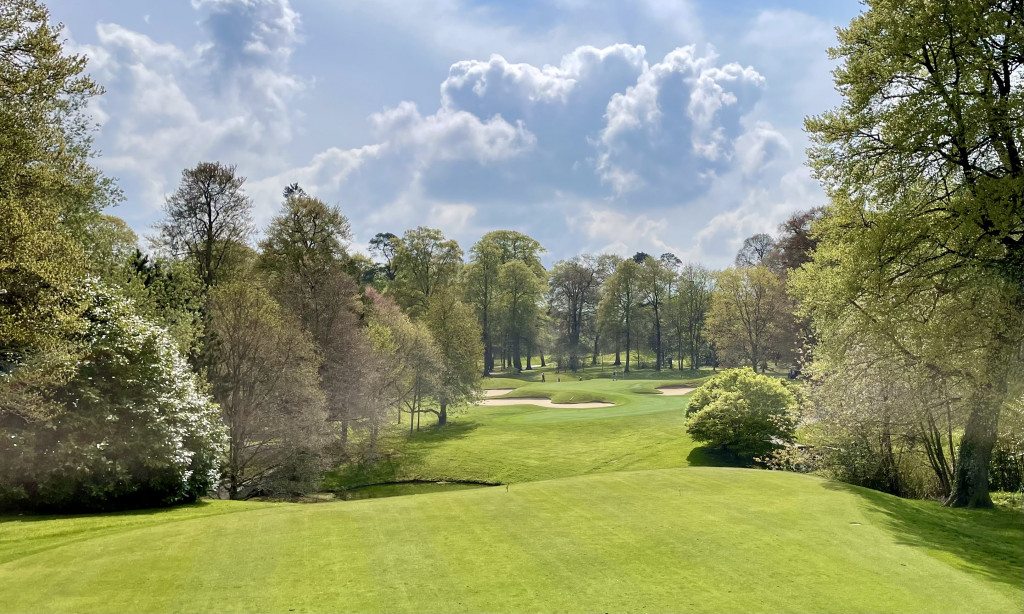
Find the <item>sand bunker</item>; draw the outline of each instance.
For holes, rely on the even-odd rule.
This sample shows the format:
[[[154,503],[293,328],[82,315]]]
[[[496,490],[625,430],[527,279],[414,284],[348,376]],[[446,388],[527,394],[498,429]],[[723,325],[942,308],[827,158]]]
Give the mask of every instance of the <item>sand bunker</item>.
[[[479,402],[478,405],[491,406],[520,405],[533,405],[550,408],[561,408],[582,409],[608,407],[614,406],[614,403],[593,402],[577,403],[555,403],[546,398],[503,398],[501,399],[486,399]]]
[[[515,389],[509,388],[503,388],[499,389],[492,389],[484,390],[485,397],[491,397],[500,396],[508,393],[513,391]]]
[[[697,388],[691,387],[662,387],[657,389],[661,394],[669,396],[681,396],[691,392]]]

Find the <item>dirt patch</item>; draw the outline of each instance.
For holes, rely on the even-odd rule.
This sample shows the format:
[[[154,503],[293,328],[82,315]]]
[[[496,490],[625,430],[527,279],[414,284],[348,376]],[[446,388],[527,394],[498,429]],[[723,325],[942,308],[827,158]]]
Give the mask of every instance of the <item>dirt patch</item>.
[[[594,402],[572,403],[555,403],[546,398],[504,398],[500,399],[486,399],[479,402],[478,405],[493,406],[518,405],[534,405],[542,407],[555,408],[564,408],[583,409],[609,407],[614,406],[614,403]]]
[[[485,397],[491,397],[500,396],[508,393],[513,391],[515,389],[509,388],[502,388],[498,389],[492,389],[484,390]]]
[[[669,396],[681,396],[690,393],[697,388],[691,387],[677,387],[673,386],[671,387],[662,387],[657,389],[661,394]]]

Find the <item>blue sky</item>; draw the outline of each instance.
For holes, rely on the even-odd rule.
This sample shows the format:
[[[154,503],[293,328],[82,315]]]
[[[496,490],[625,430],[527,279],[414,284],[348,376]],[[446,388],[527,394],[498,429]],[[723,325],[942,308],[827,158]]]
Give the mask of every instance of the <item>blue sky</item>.
[[[856,2],[746,1],[535,2],[268,0],[49,0],[52,18],[66,24],[70,48],[90,57],[89,71],[108,91],[90,107],[98,125],[99,167],[118,180],[127,198],[112,211],[144,236],[159,217],[164,197],[175,189],[181,170],[206,159],[234,163],[245,177],[260,227],[279,209],[281,188],[296,181],[350,217],[357,250],[377,231],[401,232],[417,225],[437,226],[467,249],[486,231],[505,227],[531,234],[548,249],[547,262],[585,252],[667,252],[715,267],[727,266],[745,236],[773,229],[792,212],[822,204],[824,196],[805,166],[803,118],[837,105],[827,54],[836,26],[846,24],[861,9]]]

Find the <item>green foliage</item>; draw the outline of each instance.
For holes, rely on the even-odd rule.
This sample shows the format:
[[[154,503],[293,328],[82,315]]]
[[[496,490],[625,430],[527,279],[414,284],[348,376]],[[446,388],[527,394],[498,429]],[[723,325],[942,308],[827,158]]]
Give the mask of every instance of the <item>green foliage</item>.
[[[1004,407],[1000,417],[999,434],[993,450],[989,474],[990,488],[994,490],[1023,492],[1024,488],[1024,398]]]
[[[965,413],[949,503],[958,506],[989,506],[986,473],[1002,405],[1021,395],[1024,302],[1024,144],[1024,84],[1019,77],[1024,51],[1019,2],[873,0],[849,26],[838,31],[838,44],[830,53],[841,62],[834,72],[836,86],[845,98],[838,108],[805,121],[814,144],[810,150],[811,165],[832,201],[812,233],[820,237],[813,261],[795,274],[793,284],[819,343],[815,354],[821,376],[842,377],[843,355],[852,348],[873,348],[875,356],[909,365],[907,373],[912,386],[940,378],[949,392],[945,400]]]
[[[283,309],[254,278],[220,285],[211,291],[210,326],[215,342],[211,354],[214,358],[210,376],[216,398],[221,406],[230,439],[223,471],[225,485],[231,498],[247,498],[256,494],[289,495],[303,494],[317,489],[325,464],[324,449],[330,436],[323,392],[319,388],[318,368],[321,361],[310,336],[303,331],[296,316]]]
[[[780,380],[755,373],[751,368],[727,370],[695,391],[687,410],[690,420],[687,431],[695,441],[707,443],[715,447],[722,447],[742,456],[750,457],[765,454],[793,440],[797,422],[797,399]]]
[[[458,300],[452,291],[441,291],[431,297],[425,322],[432,335],[440,357],[439,365],[440,375],[437,393],[439,407],[438,414],[439,423],[446,423],[448,406],[463,404],[473,399],[480,391],[480,375],[477,362],[483,350],[480,328],[472,308]]]
[[[89,264],[80,239],[103,205],[119,197],[117,190],[88,162],[91,154],[91,123],[84,107],[103,90],[83,74],[86,59],[63,53],[61,27],[52,25],[47,9],[35,0],[13,0],[0,4],[0,361],[20,360],[35,351],[47,351],[66,344],[69,337],[82,330],[81,311],[87,306],[71,298]]]
[[[53,363],[32,363],[0,378],[1,457],[5,459],[0,472],[0,501],[8,505],[65,511],[117,509],[164,505],[198,499],[214,486],[225,437],[219,413],[164,331],[135,315],[128,301],[92,287],[86,299],[89,308],[82,314],[89,325],[77,341],[82,353]]]
[[[397,301],[412,316],[418,318],[425,313],[428,300],[435,291],[452,285],[457,281],[462,264],[463,252],[455,240],[446,238],[441,230],[422,227],[406,231],[397,247],[393,262],[393,266],[396,272],[392,287]]]
[[[792,317],[786,312],[785,288],[778,276],[764,265],[726,269],[718,275],[717,284],[707,318],[707,332],[709,339],[715,343],[723,362],[728,365],[747,364],[755,370],[763,370],[769,360],[774,360],[779,354],[780,333],[787,318]]]

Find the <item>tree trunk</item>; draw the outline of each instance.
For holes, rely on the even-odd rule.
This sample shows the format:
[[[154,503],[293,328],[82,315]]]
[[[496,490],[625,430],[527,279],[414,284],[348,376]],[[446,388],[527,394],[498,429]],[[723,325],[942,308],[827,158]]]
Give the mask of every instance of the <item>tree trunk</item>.
[[[438,416],[438,425],[443,426],[447,424],[447,403],[442,402],[440,405],[440,410]]]
[[[663,355],[662,352],[662,338],[660,316],[658,308],[656,304],[654,309],[655,317],[656,345],[656,371],[662,371],[662,366]]]
[[[627,319],[625,346],[626,361],[624,369],[624,373],[629,373],[630,369],[630,357],[631,337],[629,327],[629,323]]]
[[[513,365],[517,372],[521,373],[523,369],[521,353],[520,340],[518,337],[513,342],[512,353],[513,351]]]
[[[619,366],[621,365],[621,361],[620,350],[616,348],[614,361],[613,366]]]
[[[596,366],[598,362],[599,346],[599,334],[595,333],[594,344],[591,365]]]
[[[343,418],[341,422],[341,441],[342,451],[346,448],[348,440],[349,422],[347,418]]]
[[[987,508],[993,506],[988,489],[988,468],[998,430],[999,403],[976,402],[972,408],[961,441],[953,479],[952,492],[945,504],[952,507],[976,507]]]
[[[546,367],[546,364],[543,352],[544,351],[540,350],[539,355],[541,363],[540,367]]]

